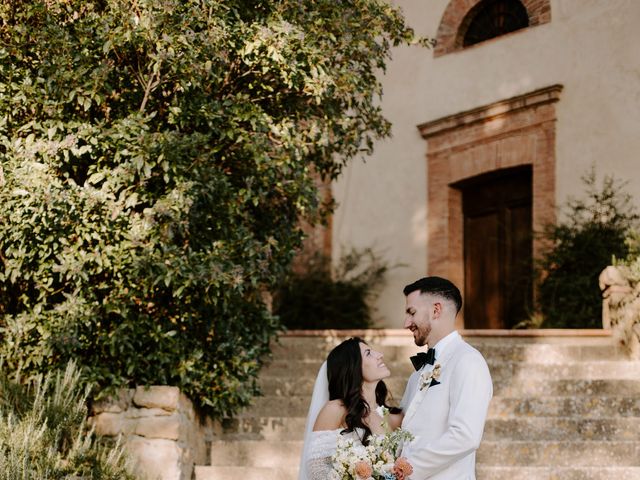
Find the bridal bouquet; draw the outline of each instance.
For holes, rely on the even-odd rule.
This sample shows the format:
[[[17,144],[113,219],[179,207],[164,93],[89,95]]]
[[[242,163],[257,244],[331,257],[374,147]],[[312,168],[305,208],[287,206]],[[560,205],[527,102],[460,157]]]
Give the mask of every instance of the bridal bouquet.
[[[338,439],[336,451],[332,458],[333,471],[330,476],[330,480],[404,480],[413,472],[413,468],[405,458],[399,456],[404,442],[410,441],[413,437],[408,431],[400,429],[393,431],[388,431],[383,435],[371,435],[368,447],[351,439]],[[383,411],[383,418],[387,417],[388,411]]]

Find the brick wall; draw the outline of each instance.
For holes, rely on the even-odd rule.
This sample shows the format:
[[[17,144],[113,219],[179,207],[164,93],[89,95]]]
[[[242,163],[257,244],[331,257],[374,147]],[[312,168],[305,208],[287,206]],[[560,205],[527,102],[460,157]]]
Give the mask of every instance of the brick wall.
[[[460,286],[464,286],[464,268],[462,194],[454,185],[456,182],[500,169],[531,164],[533,172],[533,194],[532,217],[534,231],[540,231],[542,226],[555,220],[555,104],[558,100],[563,86],[555,85],[519,96],[422,124],[418,128],[427,142],[427,182],[428,274],[445,276]],[[540,239],[535,239],[532,252],[535,257],[543,246]],[[464,319],[460,316],[458,328],[462,328]]]
[[[434,52],[434,58],[463,48],[463,39],[465,34],[471,17],[467,15],[483,0],[451,0],[446,8],[438,28],[436,39],[437,43]],[[550,22],[551,18],[551,9],[549,0],[522,0],[522,4],[526,8],[529,18],[529,27],[533,27],[539,25]]]

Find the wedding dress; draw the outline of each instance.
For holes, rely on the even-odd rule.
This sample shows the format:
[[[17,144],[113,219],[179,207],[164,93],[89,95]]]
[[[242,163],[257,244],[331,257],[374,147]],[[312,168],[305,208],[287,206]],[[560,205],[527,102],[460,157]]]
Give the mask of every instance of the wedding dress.
[[[360,443],[361,436],[364,432],[359,429],[353,432],[341,434],[343,429],[341,429],[312,432],[309,438],[309,448],[308,455],[306,459],[306,475],[305,480],[329,480],[332,469],[331,457],[335,454],[338,439],[352,439]]]

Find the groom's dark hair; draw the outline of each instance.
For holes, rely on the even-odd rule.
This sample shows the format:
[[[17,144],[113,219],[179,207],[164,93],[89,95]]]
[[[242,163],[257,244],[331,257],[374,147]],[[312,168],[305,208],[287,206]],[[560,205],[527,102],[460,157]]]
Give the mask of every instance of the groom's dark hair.
[[[424,277],[404,287],[403,292],[405,296],[406,296],[415,291],[436,295],[454,303],[457,313],[461,310],[462,304],[462,298],[459,289],[450,281],[444,278],[435,276],[430,276],[428,277]]]

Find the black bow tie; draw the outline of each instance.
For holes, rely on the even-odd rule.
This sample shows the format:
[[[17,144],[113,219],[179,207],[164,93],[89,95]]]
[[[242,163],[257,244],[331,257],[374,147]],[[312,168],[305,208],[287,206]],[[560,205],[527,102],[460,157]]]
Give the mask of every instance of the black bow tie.
[[[427,352],[419,352],[417,355],[410,357],[410,359],[416,371],[421,369],[425,364],[433,365],[435,360],[435,348],[429,348]]]

